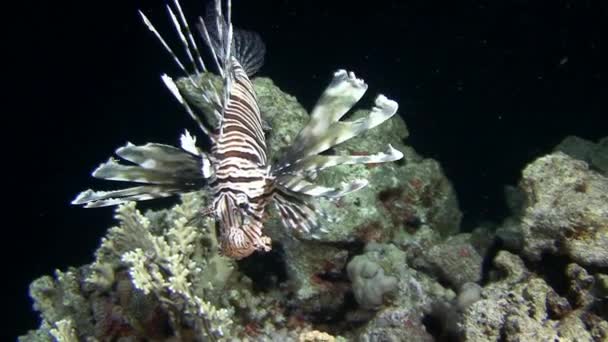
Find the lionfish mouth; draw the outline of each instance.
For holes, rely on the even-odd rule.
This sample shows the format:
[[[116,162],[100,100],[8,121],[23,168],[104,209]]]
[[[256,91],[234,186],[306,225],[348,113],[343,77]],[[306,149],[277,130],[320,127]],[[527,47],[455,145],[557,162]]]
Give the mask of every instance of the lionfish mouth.
[[[262,251],[267,252],[271,250],[271,239],[266,236],[261,236],[254,239],[246,236],[245,232],[248,229],[236,228],[230,228],[223,234],[220,242],[221,254],[236,259],[241,259],[249,256],[256,251]]]

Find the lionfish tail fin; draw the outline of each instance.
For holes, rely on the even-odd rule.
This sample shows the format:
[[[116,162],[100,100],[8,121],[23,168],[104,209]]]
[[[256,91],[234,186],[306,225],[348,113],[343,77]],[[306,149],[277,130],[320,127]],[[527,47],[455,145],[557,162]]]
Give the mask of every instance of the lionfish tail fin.
[[[134,145],[130,143],[115,150],[118,156],[131,164],[120,164],[117,159],[111,158],[92,172],[93,177],[108,180],[136,183],[143,185],[112,191],[98,191],[88,190],[81,193],[73,200],[72,204],[94,207],[114,205],[129,201],[139,201],[165,197],[199,189],[205,184],[205,179],[210,176],[210,162],[207,156],[195,147],[195,139],[187,133],[181,137],[183,150],[172,146],[154,143],[149,143],[145,145]]]

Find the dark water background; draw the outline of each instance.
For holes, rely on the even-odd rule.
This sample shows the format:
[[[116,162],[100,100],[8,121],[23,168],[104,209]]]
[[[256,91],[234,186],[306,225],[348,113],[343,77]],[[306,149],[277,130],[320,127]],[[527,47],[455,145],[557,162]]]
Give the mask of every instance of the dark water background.
[[[499,220],[506,212],[502,194],[504,184],[515,184],[524,164],[547,152],[569,134],[595,140],[608,134],[608,37],[608,2],[587,0],[505,1],[406,1],[234,1],[234,24],[258,31],[267,43],[267,62],[260,74],[272,78],[276,84],[310,109],[338,67],[353,70],[369,84],[368,94],[361,103],[369,106],[379,91],[400,102],[400,112],[412,133],[407,142],[423,155],[439,160],[456,188],[465,217],[463,229],[470,229],[483,220]],[[183,128],[196,129],[160,82],[160,73],[180,74],[171,61],[140,21],[135,11],[141,7],[168,37],[174,37],[161,1],[101,1],[25,2],[22,9],[12,12],[3,46],[11,60],[4,69],[9,107],[5,107],[4,148],[10,151],[3,164],[9,188],[5,210],[3,275],[8,312],[15,324],[4,323],[7,341],[37,326],[36,316],[31,312],[26,285],[36,277],[67,267],[91,262],[100,238],[112,223],[112,209],[85,210],[67,205],[80,190],[101,184],[89,178],[89,172],[126,141],[176,144]],[[181,1],[190,15],[202,11],[203,1]]]

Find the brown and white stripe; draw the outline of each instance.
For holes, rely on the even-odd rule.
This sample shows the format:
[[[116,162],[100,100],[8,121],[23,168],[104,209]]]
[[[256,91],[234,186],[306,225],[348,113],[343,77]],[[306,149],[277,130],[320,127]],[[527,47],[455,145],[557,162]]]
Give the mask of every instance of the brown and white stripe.
[[[255,93],[247,75],[236,59],[232,58],[228,76],[232,78],[230,92],[223,110],[223,118],[218,129],[216,141],[212,148],[211,153],[215,162],[213,175],[208,182],[213,198],[213,207],[219,224],[222,252],[230,257],[241,258],[247,256],[256,250],[270,250],[270,239],[262,234],[264,212],[272,191],[272,184],[267,163],[266,146],[260,113]]]

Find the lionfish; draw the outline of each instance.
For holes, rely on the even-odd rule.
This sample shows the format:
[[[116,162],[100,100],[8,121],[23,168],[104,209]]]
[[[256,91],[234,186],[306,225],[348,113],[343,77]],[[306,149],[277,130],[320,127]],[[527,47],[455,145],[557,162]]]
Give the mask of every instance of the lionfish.
[[[202,100],[210,104],[218,125],[209,129],[191,107],[172,78],[164,74],[161,78],[172,94],[211,141],[210,151],[206,152],[196,146],[196,140],[187,130],[181,137],[181,148],[157,143],[134,145],[130,143],[116,150],[115,154],[131,164],[125,165],[112,158],[93,171],[92,176],[101,179],[139,183],[132,187],[109,191],[94,191],[90,189],[80,193],[71,203],[89,208],[115,205],[130,201],[140,201],[171,196],[204,189],[211,195],[213,203],[200,214],[213,216],[218,227],[220,253],[238,259],[246,257],[256,251],[270,251],[271,239],[262,233],[266,208],[271,202],[277,209],[284,227],[300,234],[312,233],[320,228],[319,213],[312,201],[315,197],[337,198],[366,187],[366,180],[357,180],[334,187],[326,187],[313,183],[318,171],[337,165],[392,162],[402,158],[403,154],[389,145],[385,152],[367,155],[346,156],[322,154],[331,148],[381,124],[396,113],[398,104],[382,95],[376,97],[374,107],[366,117],[353,121],[339,121],[363,95],[367,89],[367,84],[350,71],[338,70],[310,114],[310,120],[299,133],[293,142],[272,166],[268,159],[264,124],[250,77],[262,66],[266,47],[257,33],[233,28],[231,20],[231,0],[222,6],[221,0],[216,0],[208,6],[205,18],[199,16],[197,25],[198,35],[195,39],[178,0],[173,0],[173,6],[167,5],[167,10],[191,65],[190,72],[184,65],[143,12],[139,11],[144,23],[169,53],[176,64],[185,74],[190,83],[201,91]],[[203,90],[193,77],[208,71],[198,47],[201,42],[205,45],[223,85],[221,89]]]

